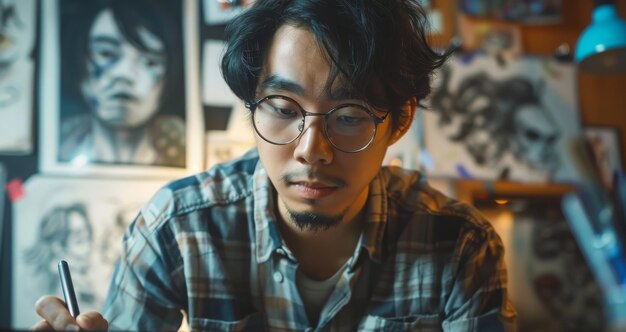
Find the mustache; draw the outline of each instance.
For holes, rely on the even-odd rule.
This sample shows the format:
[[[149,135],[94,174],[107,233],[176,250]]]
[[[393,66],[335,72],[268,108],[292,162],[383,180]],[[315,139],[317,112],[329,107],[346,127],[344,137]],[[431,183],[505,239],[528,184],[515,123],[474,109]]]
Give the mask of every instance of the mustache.
[[[312,169],[302,171],[294,172],[289,172],[285,173],[281,176],[281,180],[286,183],[290,183],[315,180],[327,183],[334,185],[338,187],[344,187],[348,184],[344,180],[338,177],[326,174],[322,172],[316,171]]]

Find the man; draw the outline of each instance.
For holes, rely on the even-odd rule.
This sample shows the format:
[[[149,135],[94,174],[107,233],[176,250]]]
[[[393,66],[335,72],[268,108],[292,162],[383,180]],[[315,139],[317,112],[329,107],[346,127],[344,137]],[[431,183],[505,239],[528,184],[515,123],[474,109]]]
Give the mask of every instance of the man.
[[[236,95],[247,102],[258,148],[234,161],[173,183],[156,194],[125,235],[123,253],[114,275],[103,317],[96,313],[86,313],[72,320],[58,298],[44,297],[35,305],[44,320],[35,328],[65,328],[69,325],[86,329],[109,327],[125,330],[177,330],[185,310],[191,330],[412,330],[501,330],[513,326],[514,312],[507,299],[502,243],[492,227],[470,207],[454,202],[428,187],[419,173],[380,166],[387,147],[400,138],[412,122],[416,103],[429,93],[429,76],[445,60],[426,45],[424,30],[425,14],[413,1],[391,0],[261,0],[231,23],[227,32],[229,43],[222,64],[223,76]]]
[[[76,105],[68,101],[65,105],[65,113],[74,112],[73,116],[66,116],[61,126],[59,160],[69,162],[111,163],[185,167],[185,123],[179,114],[162,114],[170,108],[180,111],[185,103],[172,104],[169,99],[174,91],[179,101],[184,100],[181,88],[182,77],[179,24],[164,2],[143,1],[106,0],[93,2],[65,4],[68,14],[78,15],[71,20],[77,25],[66,23],[65,36],[69,42],[76,43],[77,51],[64,59],[68,65],[64,82],[66,88],[78,92],[76,98],[81,101],[77,111],[70,109]]]

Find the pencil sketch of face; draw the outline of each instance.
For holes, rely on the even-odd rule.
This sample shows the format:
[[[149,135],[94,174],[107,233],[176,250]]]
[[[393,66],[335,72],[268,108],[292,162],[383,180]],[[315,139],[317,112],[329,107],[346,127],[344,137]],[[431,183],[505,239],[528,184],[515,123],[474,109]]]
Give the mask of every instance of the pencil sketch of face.
[[[166,60],[163,42],[145,28],[139,28],[136,32],[142,45],[137,45],[125,37],[120,30],[110,9],[106,9],[97,15],[89,33],[88,50],[87,77],[83,80],[81,88],[84,96],[98,120],[106,126],[113,129],[131,129],[139,127],[147,123],[157,113],[163,86]]]
[[[558,320],[561,324],[561,331],[603,331],[602,293],[600,288],[579,249],[566,221],[559,218],[541,218],[534,215],[534,222],[530,236],[531,258],[526,263],[526,277],[532,283],[535,293],[551,316]]]
[[[59,250],[59,255],[64,254],[69,259],[73,261],[80,261],[84,260],[85,254],[91,250],[92,240],[92,235],[90,226],[85,214],[80,213],[77,211],[69,211],[67,218],[67,230],[68,234],[64,249],[60,248],[54,248]]]
[[[528,104],[519,108],[515,113],[513,121],[515,125],[512,137],[511,147],[514,154],[519,160],[528,164],[538,169],[548,171],[553,171],[557,169],[560,163],[556,149],[556,143],[560,136],[560,134],[555,122],[545,109],[538,105]]]
[[[0,0],[0,67],[9,65],[18,59],[25,52],[23,42],[20,40],[24,39],[23,33],[24,27],[24,22],[20,17],[16,6],[13,2]]]
[[[463,116],[462,124],[457,135],[454,139],[463,143],[475,162],[480,165],[487,165],[498,162],[502,149],[502,140],[496,137],[497,130],[500,123],[498,119],[500,115],[495,108],[491,99],[491,91],[488,90],[489,86],[477,86],[473,87],[468,87],[459,93],[459,97],[465,106]]]
[[[25,253],[26,261],[48,282],[47,291],[52,292],[58,288],[56,263],[63,258],[72,264],[72,272],[78,283],[84,283],[89,267],[93,236],[93,230],[84,204],[76,203],[65,206],[56,206],[45,214],[39,226],[36,242]],[[91,291],[90,287],[84,286],[82,291]]]
[[[432,103],[442,114],[442,119],[439,123],[439,127],[452,127],[454,131],[448,138],[452,141],[463,145],[468,153],[475,163],[481,166],[493,165],[499,162],[505,148],[506,140],[501,137],[502,116],[496,105],[495,98],[497,83],[488,76],[482,72],[466,77],[460,82],[456,93],[450,91],[449,83],[450,69],[445,66],[442,70],[442,86],[434,92]]]

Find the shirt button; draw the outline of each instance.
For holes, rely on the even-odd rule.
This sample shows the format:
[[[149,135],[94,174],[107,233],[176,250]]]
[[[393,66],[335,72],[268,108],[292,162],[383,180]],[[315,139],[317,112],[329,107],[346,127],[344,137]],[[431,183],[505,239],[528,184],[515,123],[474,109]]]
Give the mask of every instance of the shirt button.
[[[282,283],[283,280],[283,276],[281,272],[276,271],[275,273],[274,271],[273,277],[274,281],[279,282],[277,283]]]

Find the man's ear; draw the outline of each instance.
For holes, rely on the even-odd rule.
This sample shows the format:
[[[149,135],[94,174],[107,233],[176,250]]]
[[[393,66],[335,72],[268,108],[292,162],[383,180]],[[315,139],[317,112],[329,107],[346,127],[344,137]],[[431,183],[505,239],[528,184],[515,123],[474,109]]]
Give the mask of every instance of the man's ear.
[[[409,99],[402,107],[402,114],[397,121],[397,126],[391,136],[390,140],[389,145],[396,143],[401,137],[403,137],[410,128],[413,123],[417,109],[417,103],[416,99]]]

